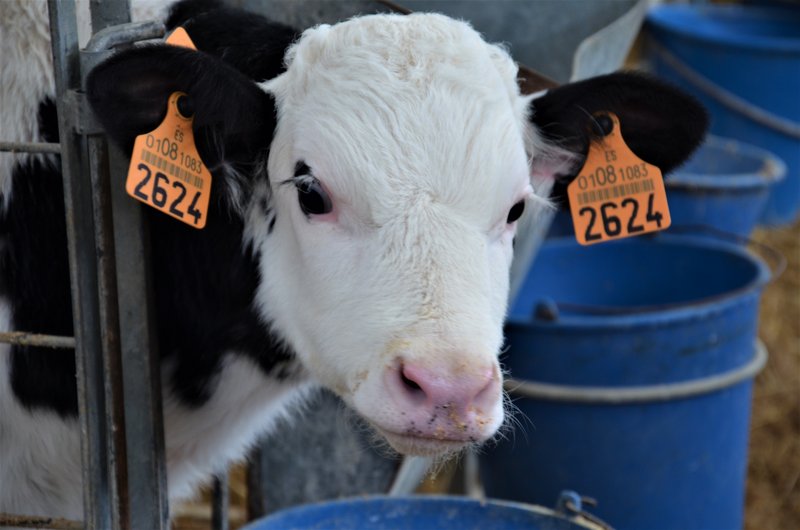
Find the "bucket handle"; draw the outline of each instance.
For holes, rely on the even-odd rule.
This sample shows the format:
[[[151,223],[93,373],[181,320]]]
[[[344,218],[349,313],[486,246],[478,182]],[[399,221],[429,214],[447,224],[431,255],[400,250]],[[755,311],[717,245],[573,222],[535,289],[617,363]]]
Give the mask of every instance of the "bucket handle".
[[[758,339],[755,345],[755,355],[748,363],[734,370],[720,374],[693,380],[674,383],[641,386],[609,387],[574,386],[508,379],[504,383],[504,389],[513,396],[563,402],[575,402],[602,405],[617,405],[637,403],[667,401],[687,398],[709,393],[735,385],[758,374],[766,364],[768,357],[768,352],[762,341]]]
[[[795,139],[800,139],[800,124],[791,121],[756,106],[713,82],[689,66],[663,46],[651,39],[649,45],[655,54],[677,72],[687,82],[724,106],[759,124]]]
[[[556,504],[556,512],[570,518],[576,518],[581,522],[591,526],[592,530],[614,530],[611,526],[603,520],[584,509],[584,505],[592,507],[597,507],[598,503],[596,499],[589,497],[583,496],[572,490],[564,490],[560,494]]]

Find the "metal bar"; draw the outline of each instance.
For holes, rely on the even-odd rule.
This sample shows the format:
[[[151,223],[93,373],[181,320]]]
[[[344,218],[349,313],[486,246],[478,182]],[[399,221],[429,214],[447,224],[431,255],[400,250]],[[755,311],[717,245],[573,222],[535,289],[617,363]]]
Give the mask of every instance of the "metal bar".
[[[38,142],[10,142],[0,141],[0,152],[23,153],[47,153],[58,154],[62,151],[59,143]]]
[[[95,226],[95,242],[97,249],[99,311],[104,368],[104,386],[106,405],[106,421],[108,436],[108,466],[111,471],[110,485],[112,528],[116,530],[129,529],[127,456],[123,396],[123,385],[119,331],[118,302],[116,286],[116,269],[111,210],[108,152],[104,138],[100,136],[88,137],[89,166],[92,185],[92,197]]]
[[[107,441],[105,421],[105,396],[103,382],[102,356],[98,314],[96,252],[93,238],[85,236],[94,233],[90,182],[84,178],[85,141],[75,133],[68,112],[58,112],[65,203],[76,350],[76,365],[81,433],[82,471],[85,525],[88,530],[106,530],[111,524],[108,490]],[[57,102],[61,106],[66,94],[81,87],[75,7],[75,0],[48,0]]]
[[[211,525],[212,530],[229,530],[229,477],[227,471],[216,476],[213,483],[212,500]]]
[[[252,449],[248,459],[249,463],[246,470],[247,497],[246,502],[246,516],[248,522],[263,517],[266,513],[266,509],[262,493],[263,479],[263,467],[261,451],[262,444],[258,444]]]
[[[518,75],[519,77],[518,82],[522,95],[528,95],[544,90],[558,87],[559,83],[551,78],[531,68],[518,63],[519,71]]]
[[[158,530],[167,528],[168,506],[167,501],[159,358],[153,334],[149,281],[146,259],[147,241],[142,215],[138,208],[120,208],[120,203],[129,207],[129,201],[118,194],[123,188],[123,175],[128,162],[114,147],[109,158],[104,139],[98,136],[89,139],[97,230],[100,313],[104,331],[103,339],[106,368],[106,398],[109,402],[110,448],[110,465],[115,472],[111,490],[116,509],[112,515],[114,529],[143,528]],[[90,0],[94,34],[81,58],[84,76],[109,53],[114,46],[163,35],[165,27],[159,22],[130,24],[129,0],[113,2]]]
[[[168,530],[168,505],[166,493],[165,447],[162,411],[160,361],[153,320],[152,299],[152,280],[149,267],[149,233],[145,215],[139,203],[128,197],[122,184],[127,166],[127,158],[111,145],[111,181],[121,183],[111,187],[111,193],[117,272],[117,281],[124,390],[126,435],[128,447],[137,449],[128,452],[128,481],[130,504],[130,521],[132,529]]]
[[[76,342],[74,337],[59,336],[39,334],[18,331],[12,332],[0,332],[0,343],[4,343],[18,345],[70,349],[75,348]]]
[[[113,27],[103,29],[95,33],[87,44],[86,49],[87,52],[105,51],[121,44],[126,44],[142,40],[162,37],[166,31],[163,23],[156,21],[148,21],[144,22],[128,23]],[[112,5],[116,5],[112,2],[103,2]]]
[[[100,30],[108,27],[126,23],[130,21],[130,4],[129,0],[116,0],[112,1],[104,0],[90,0],[91,23],[94,34]]]
[[[480,480],[480,475],[478,455],[475,451],[469,451],[464,459],[464,470],[463,468],[465,494],[469,497],[474,499],[485,500],[486,496],[483,486]]]
[[[162,413],[160,360],[154,331],[151,281],[148,266],[149,244],[146,219],[138,204],[128,198],[122,185],[129,160],[115,147],[109,146],[110,173],[95,179],[97,204],[111,203],[111,224],[105,223],[114,233],[96,234],[105,252],[114,257],[100,264],[100,293],[104,301],[101,313],[111,329],[119,330],[119,336],[105,338],[118,343],[107,343],[108,388],[111,403],[122,406],[111,411],[116,418],[112,423],[124,420],[124,431],[120,428],[114,432],[112,456],[116,455],[115,468],[119,482],[116,486],[117,503],[120,513],[114,522],[135,529],[162,530],[168,529],[168,508],[166,483],[164,435]],[[115,46],[163,34],[163,25],[159,23],[125,24],[130,19],[126,2],[95,2],[92,7],[100,10],[92,15],[95,33],[81,57],[85,74]],[[115,394],[121,388],[114,382],[120,375],[122,379],[121,397]],[[101,26],[112,22],[120,25],[106,28]],[[120,442],[124,433],[125,443]]]
[[[414,11],[401,5],[395,2],[388,0],[376,0],[381,4],[385,6],[392,11],[398,13],[406,15],[410,14]]]
[[[46,529],[59,530],[82,530],[85,528],[83,522],[59,518],[28,516],[15,515],[0,513],[0,527],[21,528]]]
[[[433,460],[429,457],[409,456],[404,457],[401,465],[388,493],[391,496],[403,496],[412,494],[422,481],[427,473],[432,464]]]

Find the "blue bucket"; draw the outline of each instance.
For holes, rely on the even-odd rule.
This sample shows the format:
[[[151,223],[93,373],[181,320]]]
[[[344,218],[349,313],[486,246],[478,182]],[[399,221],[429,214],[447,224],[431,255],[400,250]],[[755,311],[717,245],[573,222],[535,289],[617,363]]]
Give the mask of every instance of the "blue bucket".
[[[747,238],[755,227],[767,202],[771,186],[783,179],[786,172],[785,164],[769,152],[738,141],[709,136],[704,144],[685,165],[668,177],[665,182],[672,224],[674,228],[706,227]]]
[[[444,529],[467,530],[501,529],[506,530],[581,530],[607,528],[589,523],[580,515],[566,515],[542,507],[503,501],[480,501],[461,497],[443,496],[414,496],[410,497],[363,497],[301,506],[281,511],[246,527],[241,530],[362,530],[440,530]]]
[[[759,296],[770,276],[768,266],[738,245],[685,236],[659,235],[584,247],[564,238],[545,242],[511,311],[506,328],[509,350],[505,362],[513,379],[506,385],[525,418],[520,428],[480,457],[482,480],[488,496],[535,503],[552,499],[561,489],[574,488],[600,501],[594,512],[620,529],[740,528],[742,523],[752,379],[765,362],[766,351],[755,347]]]
[[[695,4],[658,6],[649,13],[647,28],[652,37],[651,56],[655,72],[694,93],[710,110],[712,117],[711,129],[715,134],[743,141],[767,149],[783,160],[788,168],[787,178],[773,188],[761,220],[769,224],[792,223],[800,208],[800,67],[800,10],[769,7]]]

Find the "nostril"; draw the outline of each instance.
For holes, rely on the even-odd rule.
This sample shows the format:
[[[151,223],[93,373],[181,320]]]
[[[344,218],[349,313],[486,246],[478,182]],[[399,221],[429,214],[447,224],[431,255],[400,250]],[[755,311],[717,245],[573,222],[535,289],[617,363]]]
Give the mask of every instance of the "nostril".
[[[404,407],[424,409],[433,414],[437,407],[449,408],[457,414],[467,411],[471,407],[486,409],[494,404],[499,396],[499,383],[496,370],[491,367],[474,369],[467,371],[463,367],[441,366],[430,367],[401,360],[396,367],[390,368],[388,382],[396,393],[397,397]]]
[[[409,375],[405,367],[402,367],[400,371],[401,377],[402,382],[406,388],[414,392],[420,392],[424,393],[421,386],[413,379]]]

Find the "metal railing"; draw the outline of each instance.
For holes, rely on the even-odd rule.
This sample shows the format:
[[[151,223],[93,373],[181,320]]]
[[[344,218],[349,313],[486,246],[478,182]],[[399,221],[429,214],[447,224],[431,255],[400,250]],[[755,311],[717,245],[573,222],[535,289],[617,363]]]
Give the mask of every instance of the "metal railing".
[[[168,530],[168,517],[159,358],[152,320],[147,225],[139,204],[126,198],[122,187],[111,182],[121,182],[127,165],[126,157],[109,144],[93,119],[83,93],[85,78],[92,67],[111,54],[115,46],[160,36],[165,32],[159,23],[129,24],[129,0],[90,3],[94,35],[85,49],[79,51],[75,0],[48,0],[56,91],[60,143],[0,142],[0,152],[61,154],[73,312],[74,338],[17,331],[0,333],[0,342],[16,345],[75,349],[81,441],[84,521],[72,521],[46,516],[0,514],[0,527],[105,530]],[[215,482],[213,529],[227,529],[227,484],[225,480]]]

